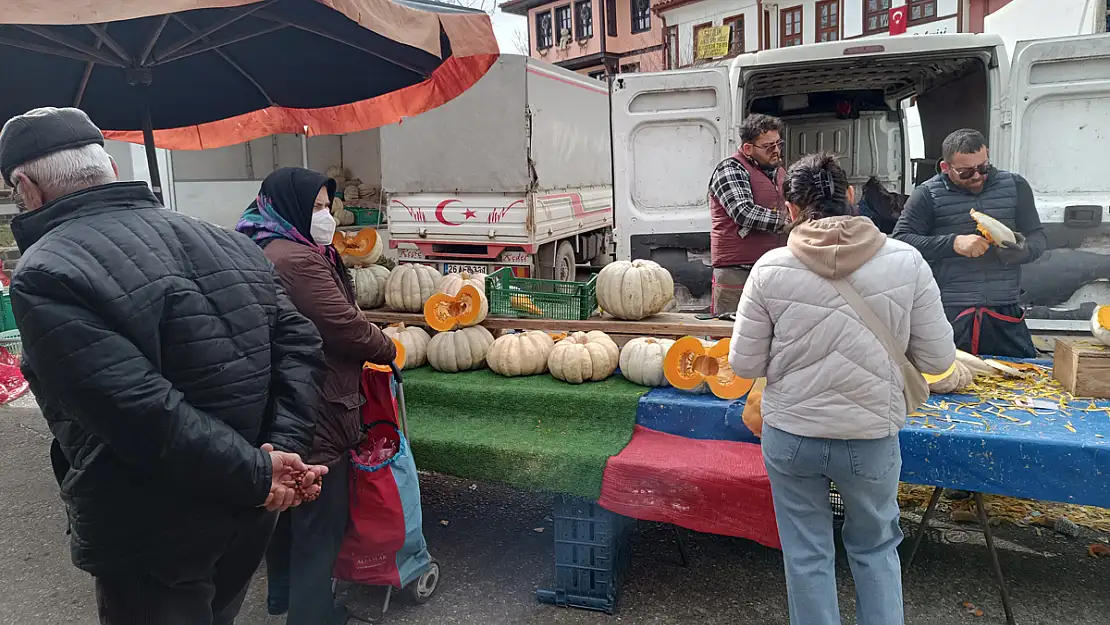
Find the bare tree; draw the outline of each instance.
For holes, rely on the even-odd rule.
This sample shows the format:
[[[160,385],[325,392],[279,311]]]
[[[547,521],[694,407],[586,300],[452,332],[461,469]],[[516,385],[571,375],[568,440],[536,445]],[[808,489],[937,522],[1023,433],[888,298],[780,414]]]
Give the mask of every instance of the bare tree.
[[[527,30],[516,30],[513,34],[511,43],[516,53],[527,57],[530,53],[530,48],[529,35]]]
[[[483,11],[490,14],[494,13],[500,3],[498,0],[445,0],[446,2],[467,8]]]

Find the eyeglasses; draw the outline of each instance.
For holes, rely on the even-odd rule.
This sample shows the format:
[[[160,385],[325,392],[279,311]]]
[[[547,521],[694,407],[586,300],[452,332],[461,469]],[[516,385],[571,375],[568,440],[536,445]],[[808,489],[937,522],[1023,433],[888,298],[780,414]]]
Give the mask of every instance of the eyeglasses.
[[[755,147],[763,150],[769,152],[780,151],[784,148],[785,144],[785,140],[778,140],[780,141],[765,144],[761,145],[755,144],[751,144]]]
[[[977,166],[968,168],[953,168],[952,171],[962,180],[967,180],[973,177],[977,173],[984,176],[987,175],[992,167],[991,163],[988,161]]]

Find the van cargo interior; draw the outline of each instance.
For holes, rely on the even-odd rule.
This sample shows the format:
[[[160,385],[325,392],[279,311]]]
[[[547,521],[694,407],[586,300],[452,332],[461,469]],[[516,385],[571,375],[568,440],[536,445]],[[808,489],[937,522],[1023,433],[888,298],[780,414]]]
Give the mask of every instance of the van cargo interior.
[[[903,57],[851,57],[829,62],[762,67],[743,77],[746,110],[780,116],[787,125],[785,158],[790,162],[815,149],[838,151],[846,170],[854,172],[853,183],[859,183],[874,175],[892,191],[906,192],[933,175],[941,155],[941,145],[946,135],[957,128],[973,127],[989,137],[990,123],[988,63],[994,62],[988,52],[970,55],[964,50],[960,56]],[[907,159],[909,149],[899,111],[908,98],[915,98],[924,148],[923,158]],[[903,169],[911,166],[910,184],[906,184]],[[863,118],[864,124],[853,123]]]

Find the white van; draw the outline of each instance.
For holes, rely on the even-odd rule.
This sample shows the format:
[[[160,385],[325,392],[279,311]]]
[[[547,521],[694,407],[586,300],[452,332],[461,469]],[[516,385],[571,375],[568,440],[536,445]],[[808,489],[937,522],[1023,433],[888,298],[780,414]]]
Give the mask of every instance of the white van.
[[[676,279],[681,309],[707,310],[710,292],[708,178],[717,163],[737,150],[739,122],[751,111],[772,114],[784,119],[787,163],[818,149],[838,152],[855,185],[877,177],[888,190],[906,194],[935,173],[945,135],[960,127],[976,128],[988,136],[991,160],[997,167],[1026,176],[1034,191],[1051,250],[1023,272],[1023,298],[1031,328],[1066,330],[1086,327],[1093,302],[1110,303],[1110,171],[1110,34],[1019,42],[1011,66],[1002,39],[995,35],[957,34],[842,41],[763,51],[739,56],[729,65],[616,77],[612,93],[616,258],[651,258],[669,268]],[[907,144],[907,112],[916,103],[925,157],[910,160]]]

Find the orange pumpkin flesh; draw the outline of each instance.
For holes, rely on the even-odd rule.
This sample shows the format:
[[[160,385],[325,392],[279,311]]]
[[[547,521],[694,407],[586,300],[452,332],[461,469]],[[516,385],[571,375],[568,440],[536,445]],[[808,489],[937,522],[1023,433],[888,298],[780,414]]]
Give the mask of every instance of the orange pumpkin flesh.
[[[369,255],[372,251],[377,242],[378,235],[376,229],[372,228],[363,228],[347,239],[345,253],[350,256],[358,258]]]
[[[1097,318],[1099,326],[1105,329],[1110,329],[1110,306],[1100,306],[1097,313]]]
[[[664,374],[673,387],[683,390],[694,390],[704,381],[716,397],[732,400],[740,398],[750,390],[753,381],[738,376],[733,373],[728,363],[730,339],[724,339],[706,348],[700,339],[692,337],[682,337],[668,351],[664,359]]]
[[[344,253],[346,249],[346,239],[344,235],[341,231],[336,231],[333,235],[332,244],[340,254]]]
[[[466,327],[477,323],[481,311],[482,293],[472,285],[464,285],[454,297],[443,293],[435,293],[426,303],[424,309],[424,316],[426,324],[434,330],[441,332],[451,331],[460,326]]]
[[[396,350],[396,354],[393,363],[399,370],[403,370],[406,359],[406,350],[402,343],[396,338],[391,338]],[[364,368],[385,372],[391,372],[391,367],[384,365],[379,365],[366,362]]]

